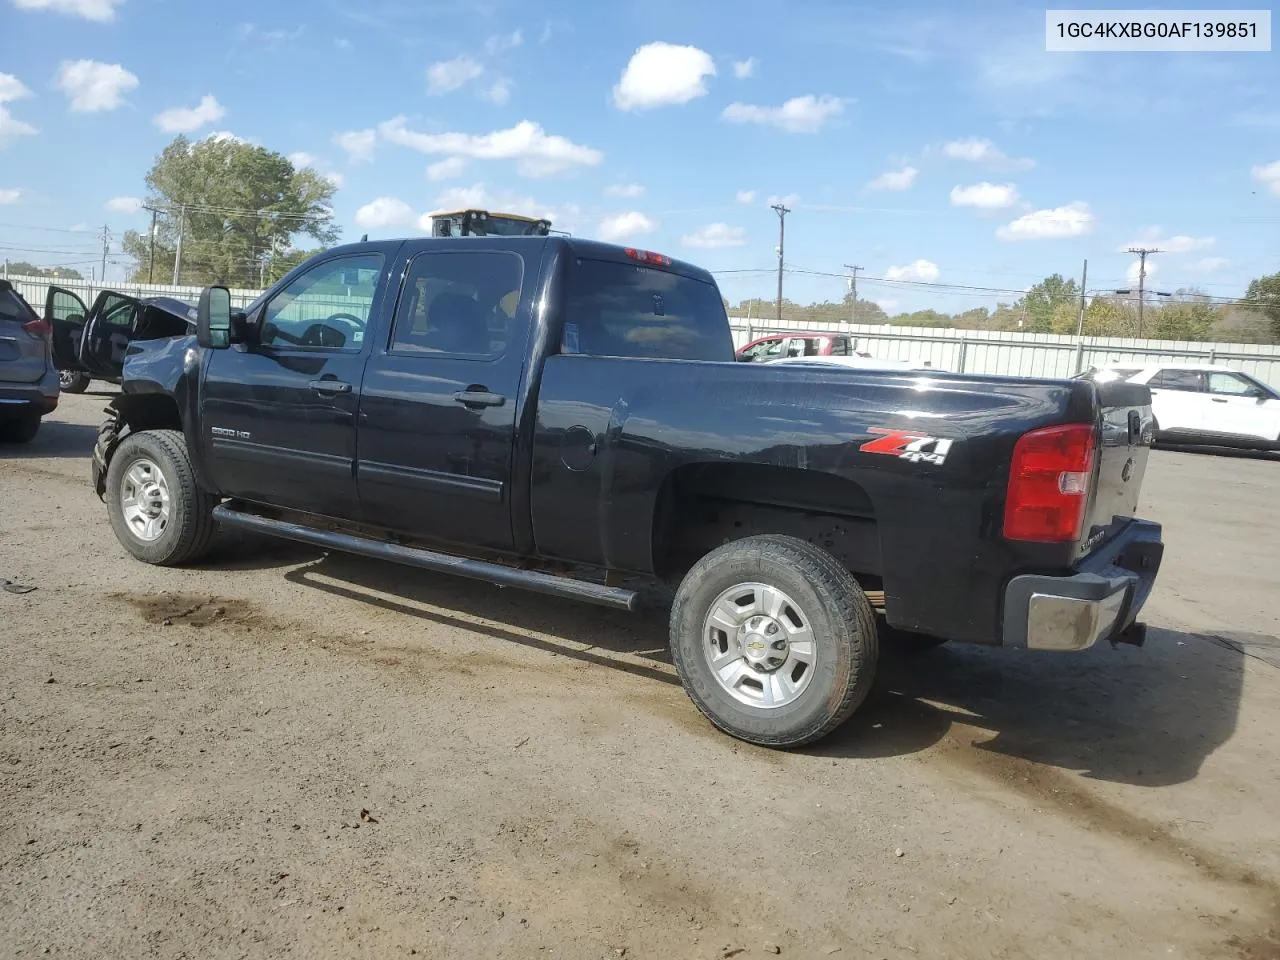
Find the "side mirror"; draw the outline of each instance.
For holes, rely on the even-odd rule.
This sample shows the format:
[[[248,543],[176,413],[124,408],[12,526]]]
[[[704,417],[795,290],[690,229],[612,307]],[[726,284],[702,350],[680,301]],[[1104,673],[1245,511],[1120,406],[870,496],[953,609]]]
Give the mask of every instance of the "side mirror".
[[[227,287],[217,286],[203,288],[198,303],[196,329],[197,341],[202,348],[222,349],[230,345],[231,316],[230,295]]]

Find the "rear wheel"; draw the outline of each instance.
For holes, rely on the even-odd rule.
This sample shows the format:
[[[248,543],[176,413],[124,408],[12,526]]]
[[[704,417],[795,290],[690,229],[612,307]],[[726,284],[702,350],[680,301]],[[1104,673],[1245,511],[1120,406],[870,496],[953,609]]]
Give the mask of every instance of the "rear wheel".
[[[38,433],[41,422],[41,416],[36,414],[22,414],[16,417],[0,419],[0,442],[26,443],[32,441]]]
[[[59,385],[62,392],[73,394],[79,394],[84,392],[92,381],[88,374],[81,371],[59,370]]]
[[[678,589],[672,609],[670,627],[672,657],[687,694],[713,724],[736,738],[771,747],[793,747],[817,741],[837,728],[865,699],[873,679],[878,653],[875,617],[867,598],[850,573],[827,552],[793,536],[754,536],[729,543],[704,556],[687,574]]]
[[[211,512],[217,500],[197,486],[182,433],[174,430],[156,430],[130,434],[116,449],[108,467],[105,496],[110,522],[118,540],[134,557],[154,565],[171,566],[193,561],[207,552],[215,527]]]

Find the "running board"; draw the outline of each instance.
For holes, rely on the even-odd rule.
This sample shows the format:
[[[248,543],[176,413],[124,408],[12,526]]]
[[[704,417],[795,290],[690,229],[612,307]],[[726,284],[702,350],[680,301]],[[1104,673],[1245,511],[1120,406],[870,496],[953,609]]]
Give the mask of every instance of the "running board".
[[[213,509],[213,519],[227,526],[372,558],[391,561],[419,568],[570,599],[631,611],[635,611],[638,597],[635,591],[526,570],[474,559],[456,557],[424,549],[369,539],[339,532],[315,529],[299,524],[268,518],[219,505]]]

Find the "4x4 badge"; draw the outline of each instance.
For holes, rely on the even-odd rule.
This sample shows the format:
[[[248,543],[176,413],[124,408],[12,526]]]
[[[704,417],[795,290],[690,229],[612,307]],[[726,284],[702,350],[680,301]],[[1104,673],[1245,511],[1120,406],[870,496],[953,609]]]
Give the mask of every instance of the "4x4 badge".
[[[867,432],[880,435],[877,439],[866,441],[859,448],[861,452],[889,455],[915,462],[925,462],[940,465],[945,462],[953,441],[945,438],[938,438],[909,431],[872,427]]]

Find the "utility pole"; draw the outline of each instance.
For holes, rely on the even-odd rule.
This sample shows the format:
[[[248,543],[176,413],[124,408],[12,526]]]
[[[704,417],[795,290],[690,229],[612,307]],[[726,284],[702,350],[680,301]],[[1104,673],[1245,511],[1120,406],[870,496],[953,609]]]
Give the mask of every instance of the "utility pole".
[[[106,262],[109,249],[110,234],[108,226],[104,224],[102,230],[101,239],[103,243],[101,267],[101,275],[105,284],[105,276]]]
[[[857,295],[856,292],[856,280],[857,274],[863,267],[855,265],[844,264],[845,268],[851,271],[850,285],[851,293],[851,324],[856,324]]]
[[[776,320],[780,329],[782,324],[783,283],[785,229],[785,215],[792,211],[780,202],[771,207],[779,215],[778,269],[777,278]]]
[[[1137,335],[1141,339],[1143,328],[1143,319],[1145,284],[1145,260],[1148,255],[1163,252],[1155,248],[1128,248],[1128,252],[1138,254],[1140,258],[1138,313]]]
[[[182,251],[183,247],[183,237],[185,230],[185,216],[186,204],[180,205],[180,215],[173,276],[173,284],[177,286],[180,282],[180,275]]]
[[[1080,293],[1080,299],[1079,314],[1077,330],[1077,337],[1082,337],[1083,325],[1085,317],[1086,303],[1085,291],[1087,282],[1087,259],[1085,259],[1083,266]]]
[[[143,209],[149,210],[152,215],[150,238],[150,251],[149,260],[148,283],[154,283],[155,251],[157,224],[157,216],[159,211],[157,207],[144,206]]]

